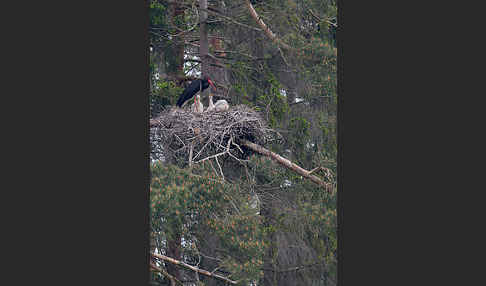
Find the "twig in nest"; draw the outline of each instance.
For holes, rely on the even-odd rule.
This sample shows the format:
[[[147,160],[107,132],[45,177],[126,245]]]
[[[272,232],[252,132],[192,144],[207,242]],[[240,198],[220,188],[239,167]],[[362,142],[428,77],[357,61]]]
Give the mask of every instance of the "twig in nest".
[[[244,153],[238,144],[237,145],[234,141],[230,142],[233,144],[231,145],[235,145],[241,153]]]
[[[216,158],[223,155],[228,153],[229,152],[226,151],[216,154],[210,156],[200,160],[196,162],[193,163],[195,164],[201,163],[203,162],[210,159]]]

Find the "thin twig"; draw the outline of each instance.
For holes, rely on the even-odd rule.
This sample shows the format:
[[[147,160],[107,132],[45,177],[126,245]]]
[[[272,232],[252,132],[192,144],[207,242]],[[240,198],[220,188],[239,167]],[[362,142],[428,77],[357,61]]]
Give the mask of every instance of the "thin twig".
[[[223,172],[220,164],[217,158],[218,157],[215,157],[215,161],[217,162],[219,169],[221,173],[221,176],[223,181],[225,180]]]

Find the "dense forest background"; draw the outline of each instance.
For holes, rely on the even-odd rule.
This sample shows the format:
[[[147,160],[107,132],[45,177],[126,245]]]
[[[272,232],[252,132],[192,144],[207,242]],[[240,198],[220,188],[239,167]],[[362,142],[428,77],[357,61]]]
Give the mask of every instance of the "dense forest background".
[[[336,1],[327,0],[238,0],[228,1],[194,0],[190,1],[150,0],[149,36],[150,40],[150,114],[153,119],[174,105],[185,86],[202,75],[209,75],[217,86],[216,90],[206,89],[201,96],[204,106],[208,105],[207,93],[212,92],[216,100],[225,98],[232,106],[244,104],[261,113],[270,127],[281,134],[282,139],[264,147],[308,170],[316,170],[315,174],[333,186],[331,190],[323,188],[267,157],[252,153],[244,162],[222,161],[224,176],[208,164],[184,165],[166,158],[155,134],[151,131],[151,252],[155,254],[151,259],[151,285],[228,285],[233,281],[240,285],[337,285],[336,167],[337,145],[336,139],[337,115],[336,70],[337,51],[336,47],[337,11]],[[174,262],[161,259],[162,256],[172,258]],[[210,273],[198,272],[188,266]]]

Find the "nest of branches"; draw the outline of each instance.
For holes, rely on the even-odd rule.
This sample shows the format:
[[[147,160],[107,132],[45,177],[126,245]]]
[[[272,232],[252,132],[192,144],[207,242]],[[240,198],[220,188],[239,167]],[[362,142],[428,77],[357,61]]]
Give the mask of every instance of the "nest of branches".
[[[230,157],[237,160],[244,160],[252,152],[238,143],[242,138],[260,145],[265,145],[273,141],[282,139],[280,135],[275,131],[269,128],[261,115],[257,112],[245,105],[231,106],[228,111],[195,113],[189,110],[172,107],[161,112],[157,118],[151,120],[151,143],[152,147],[151,154],[152,159],[167,159],[173,162],[184,162],[190,165],[212,159],[216,160]]]

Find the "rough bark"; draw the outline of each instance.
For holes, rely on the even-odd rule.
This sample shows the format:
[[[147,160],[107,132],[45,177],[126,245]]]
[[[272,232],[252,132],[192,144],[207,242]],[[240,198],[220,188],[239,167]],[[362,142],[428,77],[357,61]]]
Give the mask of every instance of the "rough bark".
[[[169,72],[169,76],[174,77],[181,76],[183,75],[184,53],[185,40],[184,36],[180,36],[173,39],[174,45],[173,53],[174,57],[171,60],[173,64]],[[180,26],[176,20],[178,18],[184,15],[184,12],[186,8],[178,3],[170,3],[171,15],[171,24],[176,27]]]
[[[213,81],[223,85],[227,85],[226,74],[226,69],[222,62],[216,57],[209,60],[210,63],[209,72]],[[214,51],[223,51],[217,55],[225,58],[226,54],[224,51],[223,42],[222,38],[211,37],[209,41],[211,46]],[[211,93],[215,94],[215,90],[211,90]]]

